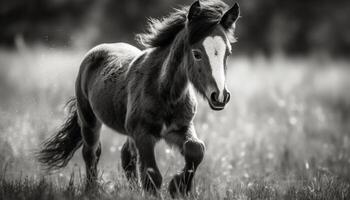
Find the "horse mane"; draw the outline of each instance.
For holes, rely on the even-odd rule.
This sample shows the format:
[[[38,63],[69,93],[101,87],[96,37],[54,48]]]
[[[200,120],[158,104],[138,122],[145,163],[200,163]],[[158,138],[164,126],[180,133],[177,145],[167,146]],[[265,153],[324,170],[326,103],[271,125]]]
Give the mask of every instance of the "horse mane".
[[[161,19],[150,19],[148,25],[146,32],[135,36],[140,45],[146,48],[159,47],[163,47],[169,45],[174,40],[178,33],[186,27],[187,17],[189,7],[185,7],[177,9],[169,15]],[[204,1],[200,1],[201,5],[201,11],[193,18],[189,24],[189,37],[190,43],[194,43],[199,40],[210,31],[213,26],[219,23],[222,16],[224,12],[228,6],[224,2],[215,0],[208,0]]]

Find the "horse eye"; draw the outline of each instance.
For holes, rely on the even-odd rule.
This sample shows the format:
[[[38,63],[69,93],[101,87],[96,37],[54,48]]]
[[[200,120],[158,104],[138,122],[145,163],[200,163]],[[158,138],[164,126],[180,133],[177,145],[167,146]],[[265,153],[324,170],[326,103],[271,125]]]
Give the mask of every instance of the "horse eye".
[[[193,58],[194,56],[195,60],[201,60],[202,59],[202,55],[200,51],[198,50],[192,50]]]

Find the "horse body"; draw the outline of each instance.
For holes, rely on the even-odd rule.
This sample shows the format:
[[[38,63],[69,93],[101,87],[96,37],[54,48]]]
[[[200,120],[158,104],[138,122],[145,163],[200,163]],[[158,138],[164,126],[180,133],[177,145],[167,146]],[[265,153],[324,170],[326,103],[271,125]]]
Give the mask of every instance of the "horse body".
[[[81,123],[89,125],[93,124],[88,116],[95,115],[97,121],[108,126],[118,132],[127,135],[132,133],[132,131],[126,131],[126,115],[129,106],[129,116],[133,115],[129,120],[130,126],[136,126],[136,123],[141,123],[152,124],[152,134],[159,138],[170,130],[166,127],[187,126],[191,123],[196,110],[196,98],[193,89],[188,80],[186,80],[181,92],[182,98],[175,102],[171,102],[164,98],[167,94],[161,93],[158,81],[163,66],[162,62],[156,63],[142,63],[146,58],[152,60],[150,57],[159,57],[158,53],[165,53],[153,50],[140,51],[135,47],[122,43],[115,43],[113,44],[102,44],[89,51],[82,63],[78,77],[76,81],[76,96],[78,103],[78,108],[82,122]],[[92,110],[94,113],[86,113],[87,117],[82,113],[86,110]]]
[[[149,47],[142,51],[128,44],[123,43],[105,44],[99,45],[88,52],[82,62],[76,82],[76,100],[70,102],[71,110],[69,118],[59,132],[44,143],[44,147],[39,153],[39,160],[50,168],[60,168],[65,166],[78,148],[83,145],[83,157],[86,165],[87,189],[97,183],[97,165],[101,153],[100,134],[100,129],[103,123],[118,132],[128,136],[126,141],[121,150],[122,166],[129,180],[139,179],[144,189],[154,194],[158,193],[162,183],[162,177],[156,163],[154,148],[157,141],[163,139],[169,144],[178,148],[185,160],[185,165],[181,172],[175,175],[169,184],[169,191],[173,197],[179,194],[185,195],[190,191],[194,174],[203,158],[205,149],[204,143],[198,139],[193,122],[197,104],[194,89],[207,99],[210,106],[213,110],[222,110],[229,100],[230,96],[225,84],[226,59],[231,50],[230,41],[231,29],[239,14],[239,8],[237,4],[223,14],[227,4],[219,3],[202,5],[197,1],[188,9],[180,10],[163,21],[160,21],[154,33],[150,33],[143,36]]]

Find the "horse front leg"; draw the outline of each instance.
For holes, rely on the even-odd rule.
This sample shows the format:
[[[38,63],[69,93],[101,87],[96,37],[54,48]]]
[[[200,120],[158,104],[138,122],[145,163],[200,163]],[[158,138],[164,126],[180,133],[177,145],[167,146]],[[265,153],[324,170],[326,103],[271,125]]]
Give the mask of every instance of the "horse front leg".
[[[197,136],[193,124],[189,126],[181,127],[177,128],[172,131],[168,132],[164,137],[167,143],[177,146],[180,150],[181,153],[184,157],[185,161],[185,165],[181,172],[175,175],[169,184],[169,191],[172,197],[176,197],[180,195],[184,196],[188,194],[191,189],[192,185],[192,181],[196,171],[199,165],[203,159],[205,150],[205,146],[203,142],[197,138]]]
[[[136,168],[137,164],[137,151],[135,145],[135,144],[132,138],[127,138],[127,139],[123,146],[121,150],[121,161],[122,167],[129,182],[134,183],[136,183],[137,177],[137,172]]]
[[[146,134],[138,134],[134,138],[135,145],[138,153],[139,175],[139,179],[141,183],[144,190],[154,195],[158,195],[162,182],[162,176],[160,172],[156,163],[154,152],[154,148],[157,141],[159,140],[150,134]]]

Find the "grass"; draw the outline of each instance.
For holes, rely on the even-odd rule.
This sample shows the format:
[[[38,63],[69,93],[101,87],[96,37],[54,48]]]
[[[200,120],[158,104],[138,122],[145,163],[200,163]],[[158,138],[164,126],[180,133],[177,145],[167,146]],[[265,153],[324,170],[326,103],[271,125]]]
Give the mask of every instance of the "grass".
[[[206,156],[197,173],[194,188],[189,199],[350,199],[350,95],[349,62],[316,57],[300,58],[276,57],[270,59],[262,57],[234,57],[228,63],[227,83],[232,95],[230,103],[224,111],[218,112],[211,111],[207,103],[199,99],[198,111],[195,121],[197,133],[207,146]],[[65,116],[63,106],[66,100],[74,94],[74,83],[79,64],[85,52],[84,50],[54,49],[36,47],[29,49],[24,48],[19,51],[0,50],[0,199],[155,199],[141,191],[137,186],[128,186],[120,166],[120,149],[126,138],[104,127],[101,136],[103,148],[99,167],[100,171],[100,187],[95,191],[84,192],[84,170],[81,153],[77,152],[67,168],[50,174],[44,172],[33,158],[33,153],[43,139],[52,134],[62,122]],[[161,192],[163,199],[171,199],[166,189],[172,176],[183,167],[183,160],[177,151],[161,142],[156,149],[157,161],[163,176],[164,182]]]
[[[225,188],[223,192],[218,185],[213,185],[209,182],[203,182],[208,180],[204,180],[197,185],[196,189],[188,199],[281,199],[349,199],[349,184],[336,177],[324,175],[320,175],[312,179],[295,182],[268,180],[256,177],[246,184],[238,180],[235,182],[226,182],[223,184]],[[155,197],[144,195],[139,188],[131,187],[126,186],[124,178],[117,179],[113,179],[113,183],[109,182],[102,182],[99,188],[94,191],[85,191],[81,180],[75,181],[72,177],[67,185],[47,179],[37,179],[26,177],[21,179],[5,181],[3,178],[0,183],[0,196],[3,199],[91,199],[158,199]],[[162,199],[171,199],[164,189],[162,189]]]

